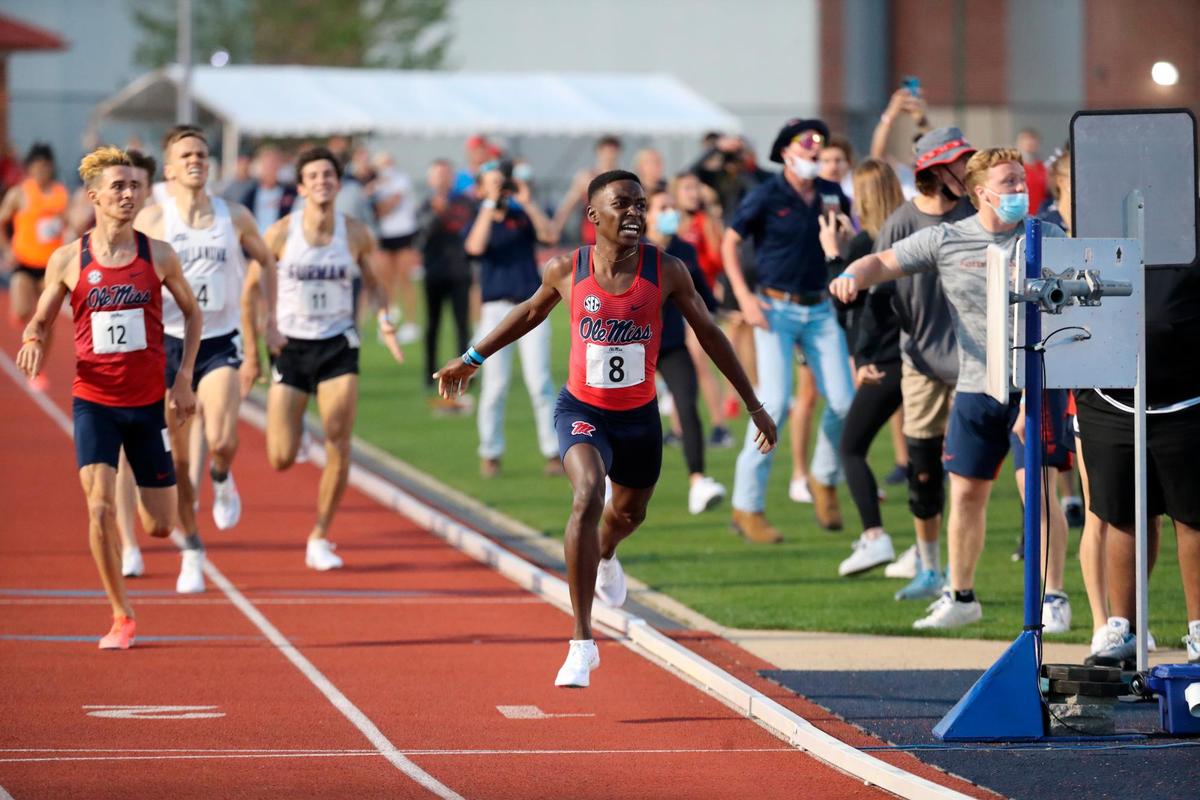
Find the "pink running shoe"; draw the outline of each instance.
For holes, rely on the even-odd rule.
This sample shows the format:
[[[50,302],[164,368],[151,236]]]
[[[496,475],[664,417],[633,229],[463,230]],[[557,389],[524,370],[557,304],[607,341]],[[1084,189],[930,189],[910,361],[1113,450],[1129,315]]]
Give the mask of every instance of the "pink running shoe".
[[[136,623],[134,619],[122,616],[114,617],[112,628],[99,642],[99,649],[106,650],[127,650],[134,642],[136,630]]]
[[[33,378],[29,380],[29,388],[36,392],[44,393],[49,389],[49,381],[45,374],[41,372]]]

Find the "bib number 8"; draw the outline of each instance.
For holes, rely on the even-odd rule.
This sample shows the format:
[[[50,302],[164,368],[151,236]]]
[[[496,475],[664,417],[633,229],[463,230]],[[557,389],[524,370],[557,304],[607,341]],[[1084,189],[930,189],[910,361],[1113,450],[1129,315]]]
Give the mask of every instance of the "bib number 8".
[[[645,354],[644,345],[607,346],[588,343],[586,357],[587,376],[586,385],[602,389],[620,388],[638,385],[645,381]]]

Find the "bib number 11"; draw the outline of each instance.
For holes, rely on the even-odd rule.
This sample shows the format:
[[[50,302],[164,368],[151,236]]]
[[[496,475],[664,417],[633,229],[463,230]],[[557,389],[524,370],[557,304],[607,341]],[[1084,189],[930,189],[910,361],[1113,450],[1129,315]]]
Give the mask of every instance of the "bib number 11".
[[[607,346],[590,343],[587,345],[586,364],[587,370],[586,385],[601,389],[619,388],[638,385],[645,381],[645,350],[642,344],[619,346]]]

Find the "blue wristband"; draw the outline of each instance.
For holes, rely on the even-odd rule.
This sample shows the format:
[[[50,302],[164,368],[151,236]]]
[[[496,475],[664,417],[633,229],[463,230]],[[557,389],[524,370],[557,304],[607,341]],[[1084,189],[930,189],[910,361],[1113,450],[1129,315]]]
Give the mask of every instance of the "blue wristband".
[[[836,277],[841,278],[848,278],[852,279],[857,280],[856,276],[848,272],[843,272]]]
[[[485,360],[485,358],[472,346],[467,349],[462,358],[465,364],[476,367],[482,366]]]

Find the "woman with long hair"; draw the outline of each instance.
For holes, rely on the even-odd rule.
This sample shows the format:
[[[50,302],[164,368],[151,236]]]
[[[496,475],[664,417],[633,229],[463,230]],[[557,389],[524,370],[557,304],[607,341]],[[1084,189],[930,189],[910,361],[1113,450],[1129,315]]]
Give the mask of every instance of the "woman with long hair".
[[[857,390],[846,418],[840,448],[842,464],[849,489],[860,516],[863,532],[854,544],[854,552],[839,565],[839,575],[846,576],[861,573],[892,561],[895,557],[893,545],[882,524],[877,482],[865,458],[871,443],[901,405],[901,359],[899,343],[899,325],[892,307],[893,283],[876,286],[849,309],[846,315],[846,334],[856,371]],[[899,179],[890,165],[880,159],[866,158],[854,170],[854,210],[862,229],[850,242],[845,261],[835,259],[830,265],[832,275],[840,273],[847,263],[870,252],[884,222],[904,201]],[[834,224],[822,221],[822,243],[828,253],[837,235]]]

